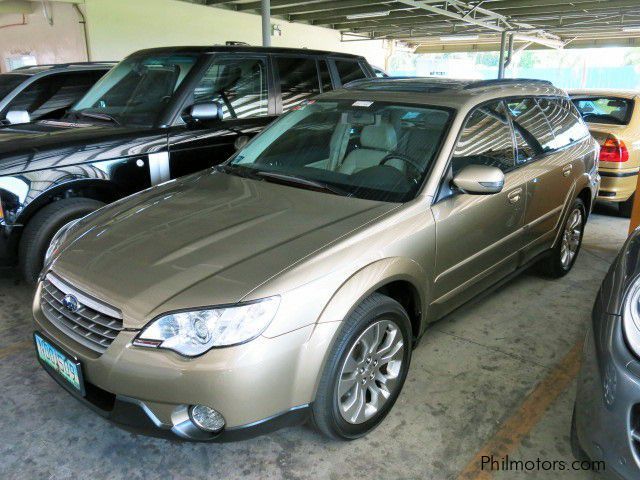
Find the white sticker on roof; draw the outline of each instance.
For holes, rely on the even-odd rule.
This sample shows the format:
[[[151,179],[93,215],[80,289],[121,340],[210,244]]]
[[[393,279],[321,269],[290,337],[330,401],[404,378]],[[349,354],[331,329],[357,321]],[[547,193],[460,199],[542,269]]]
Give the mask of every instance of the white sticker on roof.
[[[352,104],[353,107],[369,107],[375,102],[369,101],[357,101]]]

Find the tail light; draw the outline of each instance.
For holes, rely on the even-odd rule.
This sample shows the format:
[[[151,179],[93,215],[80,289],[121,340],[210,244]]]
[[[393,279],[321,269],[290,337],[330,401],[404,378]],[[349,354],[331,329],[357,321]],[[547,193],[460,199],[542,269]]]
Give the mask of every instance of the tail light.
[[[599,160],[602,162],[625,162],[629,160],[629,152],[624,142],[612,136],[609,136],[601,147],[600,151]]]

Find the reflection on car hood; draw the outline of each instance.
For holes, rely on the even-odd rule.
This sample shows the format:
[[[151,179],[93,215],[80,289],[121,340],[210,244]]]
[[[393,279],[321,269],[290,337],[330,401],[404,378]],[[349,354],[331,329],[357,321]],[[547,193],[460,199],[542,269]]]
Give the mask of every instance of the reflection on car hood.
[[[34,123],[18,125],[0,128],[0,175],[15,174],[28,171],[75,164],[85,162],[89,155],[93,161],[107,160],[140,152],[134,146],[126,142],[132,140],[139,143],[149,142],[149,138],[157,137],[157,148],[166,148],[166,132],[161,129],[144,129],[112,126],[107,124],[102,125],[79,124],[60,121],[42,121]],[[145,147],[154,149],[153,144]]]
[[[139,328],[151,317],[169,310],[238,302],[253,289],[293,264],[396,206],[392,204],[342,197],[208,171],[145,192],[115,206],[108,207],[91,218],[72,235],[73,239],[54,264],[54,270],[80,288],[122,310],[126,327]]]

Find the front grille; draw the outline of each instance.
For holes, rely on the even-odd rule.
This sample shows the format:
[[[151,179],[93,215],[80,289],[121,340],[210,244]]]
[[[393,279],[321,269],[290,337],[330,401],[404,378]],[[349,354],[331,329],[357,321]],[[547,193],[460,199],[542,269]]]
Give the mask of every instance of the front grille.
[[[98,353],[103,353],[109,346],[123,328],[122,314],[115,309],[78,291],[53,274],[48,274],[43,283],[41,294],[41,308],[47,319],[63,333],[79,343]]]

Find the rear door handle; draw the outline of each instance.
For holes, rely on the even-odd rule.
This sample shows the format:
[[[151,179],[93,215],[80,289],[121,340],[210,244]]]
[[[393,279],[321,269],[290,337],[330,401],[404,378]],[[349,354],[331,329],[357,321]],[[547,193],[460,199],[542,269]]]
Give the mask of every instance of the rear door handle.
[[[572,168],[572,164],[567,164],[569,165],[564,166],[562,171],[564,176],[566,177],[570,175],[573,167]]]
[[[507,198],[508,196],[509,203],[513,204],[517,203],[520,199],[522,192],[522,188],[517,188],[508,193]]]

